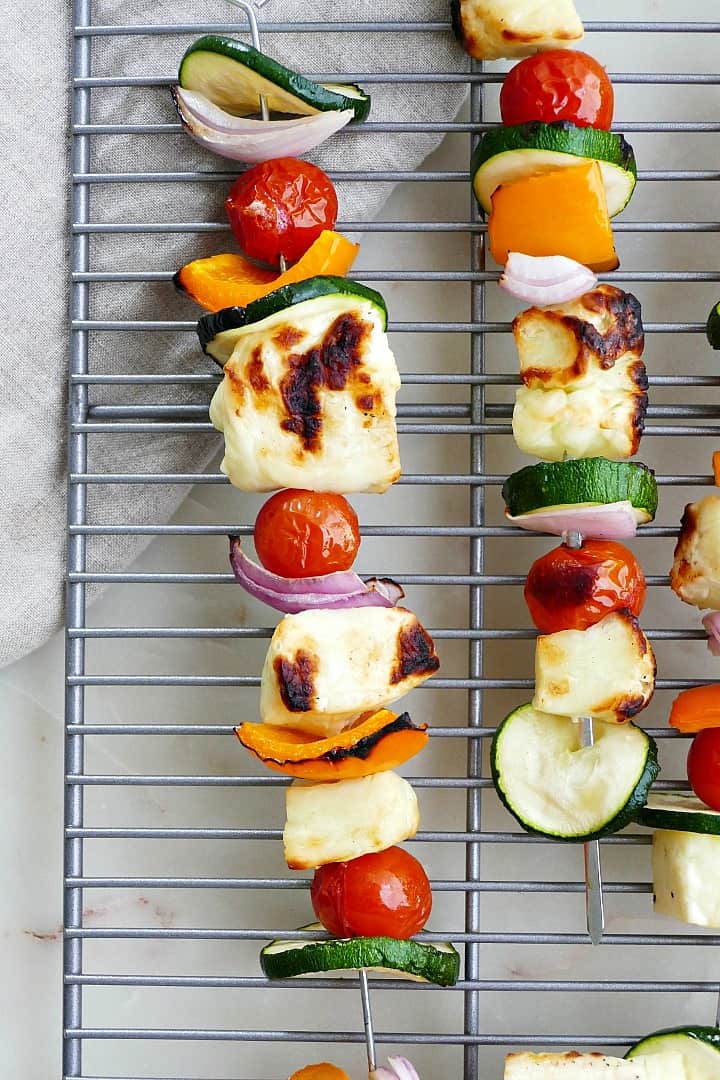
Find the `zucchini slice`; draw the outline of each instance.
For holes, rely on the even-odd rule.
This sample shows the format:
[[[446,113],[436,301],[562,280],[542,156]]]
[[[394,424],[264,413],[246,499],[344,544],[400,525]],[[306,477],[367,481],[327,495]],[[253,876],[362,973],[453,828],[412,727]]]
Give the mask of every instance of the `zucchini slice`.
[[[352,110],[356,121],[364,120],[370,111],[370,97],[354,84],[322,86],[293,71],[241,40],[222,35],[207,35],[194,42],[185,53],[180,63],[178,82],[182,88],[199,93],[227,112],[242,116],[259,111],[259,96],[264,96],[271,111],[289,114],[312,115],[318,112]]]
[[[688,1080],[717,1080],[720,1075],[720,1028],[708,1027],[681,1027],[679,1028],[662,1030],[648,1036],[633,1046],[625,1057],[632,1059],[654,1056],[670,1052],[678,1053],[682,1056]]]
[[[458,979],[460,958],[452,943],[442,942],[429,943],[385,937],[358,937],[343,939],[315,940],[277,940],[262,948],[260,962],[264,974],[271,979],[294,977],[298,975],[336,970],[352,970],[363,969],[398,975],[416,981],[430,982],[442,986],[453,986]],[[318,923],[302,927],[301,930],[323,930],[322,926]]]
[[[525,467],[509,476],[503,485],[502,494],[509,516],[515,517],[536,511],[567,506],[587,506],[629,502],[635,508],[639,524],[652,520],[657,509],[658,495],[654,472],[644,464],[637,462],[619,462],[597,457],[583,459],[541,463]]]
[[[720,813],[709,808],[696,797],[679,793],[650,793],[646,804],[638,813],[636,819],[639,824],[657,829],[716,835],[720,835]]]
[[[718,302],[711,311],[706,324],[706,334],[709,343],[714,350],[720,350],[720,302]]]
[[[350,279],[331,276],[317,276],[299,282],[286,285],[244,307],[235,306],[201,317],[197,325],[197,334],[203,351],[222,365],[229,359],[238,338],[245,327],[259,322],[284,310],[324,297],[337,297],[344,308],[348,301],[354,299],[370,303],[379,315],[383,331],[387,328],[387,310],[383,297],[378,292]]]
[[[616,216],[629,203],[637,181],[637,168],[633,150],[622,135],[593,128],[580,128],[566,121],[547,124],[533,120],[524,124],[494,129],[482,136],[471,161],[471,176],[475,194],[484,211],[490,213],[492,194],[499,186],[543,172],[598,160],[605,185],[610,218]]]
[[[631,723],[620,725],[594,721],[595,743],[591,746],[582,746],[582,725],[569,718],[540,712],[528,704],[516,709],[499,726],[493,739],[490,755],[493,781],[501,801],[527,832],[569,842],[584,842],[616,832],[635,819],[659,770],[656,744],[643,730]]]

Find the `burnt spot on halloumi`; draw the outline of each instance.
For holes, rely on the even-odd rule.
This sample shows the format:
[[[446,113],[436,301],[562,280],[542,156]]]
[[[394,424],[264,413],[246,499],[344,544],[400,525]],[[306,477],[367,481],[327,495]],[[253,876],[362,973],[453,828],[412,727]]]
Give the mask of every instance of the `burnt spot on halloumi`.
[[[362,347],[372,328],[354,313],[345,313],[336,319],[330,327],[320,345],[304,354],[292,354],[288,359],[288,372],[280,383],[280,390],[288,417],[281,422],[282,429],[298,435],[306,451],[314,451],[320,448],[323,423],[320,390],[342,391],[355,379],[362,362]]]
[[[408,626],[401,628],[397,640],[397,663],[391,673],[390,680],[393,685],[398,683],[409,677],[425,674],[430,675],[439,669],[439,662],[432,639],[419,622],[415,621]]]
[[[315,704],[316,688],[314,678],[318,670],[317,658],[304,650],[298,650],[292,660],[279,656],[275,658],[274,665],[280,695],[284,705],[290,712],[309,712]]]
[[[247,375],[250,385],[257,395],[262,395],[266,393],[270,390],[271,386],[265,372],[262,355],[262,347],[258,346],[253,351],[252,356],[247,368]]]

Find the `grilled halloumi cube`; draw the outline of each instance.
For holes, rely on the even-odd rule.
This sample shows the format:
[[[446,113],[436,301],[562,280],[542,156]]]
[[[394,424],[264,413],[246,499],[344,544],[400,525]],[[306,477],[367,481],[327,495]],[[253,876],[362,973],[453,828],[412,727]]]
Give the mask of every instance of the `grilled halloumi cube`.
[[[211,402],[210,419],[225,436],[225,455],[220,466],[235,486],[247,491],[266,491],[286,487],[341,492],[383,492],[400,477],[395,398],[401,382],[378,309],[371,302],[350,294],[314,297],[233,332],[235,346],[224,367],[224,377]]]
[[[720,836],[716,835],[658,829],[653,835],[653,880],[654,908],[656,913],[674,918],[682,922],[709,928],[720,929]]]
[[[428,678],[440,666],[432,640],[413,613],[402,608],[366,607],[340,611],[325,610],[307,611],[284,617],[277,626],[270,643],[261,678],[260,712],[262,721],[325,737],[336,734],[352,724],[362,713],[379,708],[399,699]]]
[[[670,572],[670,585],[682,600],[699,608],[720,608],[720,496],[710,495],[700,501],[686,506],[683,514],[680,532],[674,555],[674,562]]]
[[[525,1053],[511,1054],[506,1058],[504,1080],[573,1080],[577,1077],[601,1078],[607,1077],[611,1080],[689,1080],[681,1053],[669,1052],[652,1056],[634,1058],[629,1060],[606,1056],[596,1053],[582,1054],[574,1052],[559,1054],[539,1054]]]
[[[648,640],[634,617],[625,611],[612,613],[585,631],[567,630],[537,637],[535,664],[536,686],[533,707],[545,712],[572,717],[589,717],[622,724],[641,711],[651,699],[654,689],[656,667],[654,654]]]
[[[532,308],[518,315],[513,324],[523,386],[518,389],[513,417],[513,433],[520,450],[546,460],[562,460],[566,457],[604,456],[614,459],[630,458],[637,452],[642,434],[647,406],[647,374],[643,360],[644,336],[639,303],[634,296],[611,286],[602,285],[574,301],[544,309]]]
[[[415,835],[419,824],[419,813],[416,795],[411,785],[394,771],[384,771],[370,776],[327,783],[294,782],[286,791],[286,823],[283,835],[286,862],[291,869],[313,869],[326,863],[347,861],[368,853],[381,851]]]
[[[531,55],[541,50],[568,47],[569,43],[583,39],[584,29],[573,0],[455,0],[451,7],[455,31],[467,53],[478,59],[516,58]]]

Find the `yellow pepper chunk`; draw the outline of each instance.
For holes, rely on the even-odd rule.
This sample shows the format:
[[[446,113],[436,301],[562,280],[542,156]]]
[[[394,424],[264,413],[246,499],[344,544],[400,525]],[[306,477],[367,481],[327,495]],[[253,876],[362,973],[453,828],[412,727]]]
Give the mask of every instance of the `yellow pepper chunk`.
[[[571,258],[597,272],[615,270],[619,264],[615,250],[601,169],[597,160],[544,172],[499,187],[492,196],[492,210],[489,222],[489,243],[493,258],[504,266],[511,251],[537,257],[559,255]]]

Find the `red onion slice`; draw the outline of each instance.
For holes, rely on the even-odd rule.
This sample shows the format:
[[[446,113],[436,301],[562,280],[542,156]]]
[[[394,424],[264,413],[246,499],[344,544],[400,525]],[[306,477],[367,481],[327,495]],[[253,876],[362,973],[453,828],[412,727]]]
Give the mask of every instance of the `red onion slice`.
[[[702,623],[708,634],[707,645],[709,650],[713,656],[720,656],[720,612],[715,611],[709,613],[702,618]]]
[[[352,120],[354,115],[351,110],[321,112],[311,116],[268,121],[232,116],[219,108],[202,95],[173,87],[173,96],[182,125],[196,142],[220,156],[249,163],[256,163],[284,156],[301,156],[319,145]]]
[[[368,606],[394,607],[404,595],[402,588],[392,580],[372,578],[365,582],[352,571],[336,572],[317,577],[301,578],[287,578],[271,573],[248,557],[242,550],[239,537],[230,537],[230,561],[236,580],[251,595],[272,607],[287,614],[292,614],[311,609],[344,609]]]
[[[614,503],[598,505],[581,505],[574,507],[551,508],[513,517],[506,514],[509,521],[523,529],[561,536],[567,532],[578,532],[585,538],[618,540],[629,539],[636,535],[638,524],[635,511],[629,500]]]
[[[403,1057],[389,1057],[387,1065],[376,1069],[370,1076],[375,1080],[420,1080],[419,1075],[410,1061]]]
[[[572,259],[562,256],[535,257],[510,251],[506,265],[499,281],[500,287],[518,299],[533,304],[543,306],[562,303],[573,300],[592,290],[597,284],[597,276],[585,266]]]

